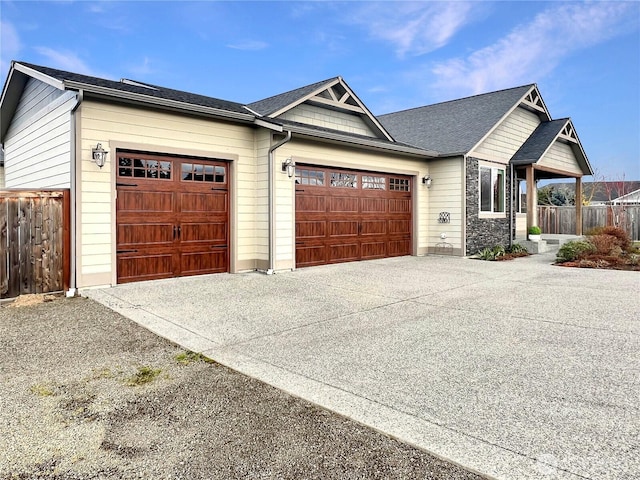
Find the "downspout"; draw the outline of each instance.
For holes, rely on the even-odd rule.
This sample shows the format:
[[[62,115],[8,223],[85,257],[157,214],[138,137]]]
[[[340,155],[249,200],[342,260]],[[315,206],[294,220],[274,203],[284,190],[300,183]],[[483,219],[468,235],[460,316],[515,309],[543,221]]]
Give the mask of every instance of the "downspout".
[[[513,245],[514,235],[514,218],[515,214],[514,209],[514,203],[518,203],[513,201],[516,198],[514,190],[514,167],[512,162],[510,165],[510,180],[511,184],[510,207],[510,222],[509,241],[509,245],[510,249]]]
[[[79,90],[76,96],[76,105],[71,109],[70,116],[70,211],[70,270],[69,289],[66,293],[66,297],[72,297],[76,295],[77,289],[77,266],[76,255],[77,247],[76,243],[77,221],[76,223],[77,213],[76,199],[77,179],[77,160],[76,129],[77,125],[76,118],[76,112],[83,100],[83,90]]]
[[[266,274],[270,275],[274,273],[275,265],[275,222],[274,199],[274,181],[273,177],[274,163],[274,151],[281,146],[289,142],[292,137],[292,133],[290,130],[286,132],[286,137],[270,147],[268,151],[268,210],[269,248],[269,267]]]

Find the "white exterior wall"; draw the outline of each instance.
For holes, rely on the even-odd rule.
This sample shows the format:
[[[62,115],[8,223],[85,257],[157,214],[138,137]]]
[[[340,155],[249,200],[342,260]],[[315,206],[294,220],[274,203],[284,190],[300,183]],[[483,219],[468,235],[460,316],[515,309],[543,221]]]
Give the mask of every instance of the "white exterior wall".
[[[469,153],[468,156],[487,160],[498,161],[502,163],[507,164],[516,152],[529,137],[541,122],[537,114],[520,107],[514,110],[480,145]]]
[[[85,100],[79,110],[81,114],[79,142],[79,171],[80,181],[77,246],[78,268],[78,287],[85,287],[116,283],[115,206],[115,172],[114,165],[117,148],[129,148],[161,153],[172,153],[198,155],[231,160],[232,182],[230,196],[231,266],[255,259],[255,249],[250,240],[255,230],[255,194],[256,186],[254,130],[250,127],[200,118]],[[91,159],[91,149],[99,142],[109,151],[109,159],[103,168],[99,169]]]
[[[34,79],[29,79],[18,105],[5,139],[5,177],[4,181],[6,188],[26,188],[30,189],[51,188],[70,188],[71,142],[71,110],[76,106],[76,97],[74,92],[62,92],[49,85]]]
[[[295,135],[293,140],[276,150],[275,166],[279,166],[290,155],[295,162],[313,165],[366,170],[401,174],[414,176],[412,187],[413,192],[414,242],[414,253],[419,255],[426,254],[428,245],[428,226],[427,221],[429,194],[428,189],[419,180],[428,173],[427,161],[408,159],[394,154],[344,148],[335,145],[296,140]],[[295,180],[276,168],[275,182],[276,228],[276,253],[275,266],[277,270],[295,268]]]
[[[464,203],[464,165],[462,157],[429,161],[429,174],[432,179],[432,185],[428,190],[429,196],[427,220],[427,225],[429,252],[448,254],[463,255],[463,241],[465,220]],[[450,223],[439,223],[438,220],[440,212],[450,212]],[[446,235],[445,239],[440,238],[442,233]]]
[[[566,172],[573,173],[580,176],[582,175],[582,171],[579,166],[576,158],[571,147],[567,144],[562,142],[556,141],[538,163],[538,165]]]
[[[363,120],[360,115],[347,113],[307,104],[301,104],[286,112],[277,118],[281,119],[298,122],[310,125],[337,130],[345,132],[375,137],[375,134]]]

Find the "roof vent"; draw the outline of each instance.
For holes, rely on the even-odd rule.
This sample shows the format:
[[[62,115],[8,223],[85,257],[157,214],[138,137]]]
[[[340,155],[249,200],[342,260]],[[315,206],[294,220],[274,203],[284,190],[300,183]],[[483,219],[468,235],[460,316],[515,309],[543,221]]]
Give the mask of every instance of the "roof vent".
[[[128,85],[136,86],[146,88],[148,89],[157,91],[159,89],[158,88],[151,85],[136,81],[128,79],[123,78],[119,81],[122,83]]]

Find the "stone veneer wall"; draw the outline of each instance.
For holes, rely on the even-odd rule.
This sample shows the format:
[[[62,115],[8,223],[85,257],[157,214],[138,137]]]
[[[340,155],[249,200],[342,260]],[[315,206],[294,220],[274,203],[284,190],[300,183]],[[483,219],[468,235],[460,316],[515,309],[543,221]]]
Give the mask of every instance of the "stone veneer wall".
[[[472,255],[484,248],[499,245],[508,246],[510,242],[510,236],[509,232],[510,224],[509,220],[511,212],[512,201],[510,201],[511,195],[511,179],[509,166],[505,164],[505,198],[506,218],[479,219],[479,163],[477,158],[467,158],[466,170],[466,255]]]

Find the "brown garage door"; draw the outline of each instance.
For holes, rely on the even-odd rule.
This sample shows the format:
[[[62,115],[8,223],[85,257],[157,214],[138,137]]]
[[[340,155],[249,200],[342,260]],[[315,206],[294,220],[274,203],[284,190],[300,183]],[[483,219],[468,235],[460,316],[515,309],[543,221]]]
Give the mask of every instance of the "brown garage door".
[[[229,175],[227,162],[219,161],[118,151],[116,219],[117,233],[117,275],[118,283],[228,271],[228,244],[229,204],[228,195]]]
[[[411,177],[370,172],[352,171],[298,165],[296,169],[296,267],[406,255],[410,255],[412,250],[412,220]]]

